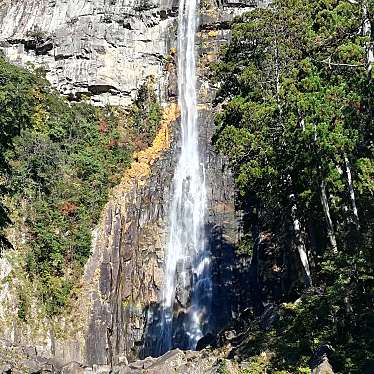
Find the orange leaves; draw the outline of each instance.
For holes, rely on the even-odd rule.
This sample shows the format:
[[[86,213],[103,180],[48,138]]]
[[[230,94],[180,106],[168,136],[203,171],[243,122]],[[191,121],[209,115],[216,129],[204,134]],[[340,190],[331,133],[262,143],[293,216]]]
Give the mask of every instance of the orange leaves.
[[[103,119],[101,119],[99,123],[99,131],[101,134],[105,134],[108,133],[109,129],[109,126],[107,120]]]
[[[64,215],[70,217],[74,216],[78,208],[79,207],[75,204],[70,202],[65,202],[60,208],[60,212]]]

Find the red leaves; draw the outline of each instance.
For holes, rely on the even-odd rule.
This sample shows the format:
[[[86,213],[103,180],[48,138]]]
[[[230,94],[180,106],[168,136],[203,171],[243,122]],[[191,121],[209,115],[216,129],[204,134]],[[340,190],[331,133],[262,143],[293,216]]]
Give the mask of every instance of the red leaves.
[[[60,207],[60,211],[63,215],[71,217],[72,216],[74,216],[78,208],[79,207],[75,204],[70,202],[66,202]]]
[[[101,119],[99,123],[99,131],[101,134],[105,134],[108,133],[109,129],[108,123],[105,119]]]

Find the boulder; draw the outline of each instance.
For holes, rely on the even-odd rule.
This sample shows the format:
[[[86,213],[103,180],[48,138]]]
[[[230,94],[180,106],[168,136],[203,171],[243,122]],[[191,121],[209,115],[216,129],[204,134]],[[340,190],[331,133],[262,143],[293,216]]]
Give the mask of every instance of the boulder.
[[[316,351],[314,355],[314,356],[310,362],[310,366],[312,370],[312,374],[334,374],[333,370],[328,360],[328,354],[333,351],[332,347],[331,346],[327,344],[322,344]]]
[[[327,358],[325,358],[318,366],[312,369],[312,374],[334,374],[333,370]]]

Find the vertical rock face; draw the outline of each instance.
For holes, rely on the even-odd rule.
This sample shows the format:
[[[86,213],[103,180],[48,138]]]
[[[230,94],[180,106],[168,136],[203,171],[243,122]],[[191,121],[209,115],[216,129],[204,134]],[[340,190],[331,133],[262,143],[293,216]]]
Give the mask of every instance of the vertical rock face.
[[[84,94],[92,97],[92,101],[102,104],[128,104],[145,77],[153,75],[158,83],[159,94],[165,98],[164,86],[163,61],[174,41],[176,8],[173,0],[66,0],[62,1],[44,0],[3,0],[0,4],[0,47],[11,62],[23,65],[32,64],[45,70],[50,81],[62,93],[76,100]]]
[[[88,364],[115,365],[147,355],[156,338],[151,327],[159,306],[160,290],[164,281],[163,267],[167,238],[167,220],[170,203],[173,173],[179,148],[178,111],[175,103],[166,107],[163,124],[151,148],[136,155],[131,169],[126,172],[120,185],[113,192],[94,235],[93,254],[86,267],[81,294],[76,302],[73,317],[56,322],[68,334],[55,336],[53,328],[43,331],[43,321],[40,321],[40,333],[51,350],[44,349],[43,355],[52,355],[64,362],[75,360]],[[176,72],[172,62],[166,68],[162,58],[175,44],[175,14],[178,4],[172,0],[66,0],[62,1],[32,0],[5,0],[0,12],[0,45],[9,60],[22,64],[29,62],[46,67],[48,79],[62,92],[73,98],[87,92],[99,103],[128,103],[145,76],[154,75],[158,84],[160,97],[166,100],[175,97]],[[232,176],[224,159],[215,153],[210,141],[214,132],[213,88],[209,82],[209,64],[215,60],[219,47],[230,38],[227,22],[239,12],[249,9],[250,2],[242,0],[223,4],[218,0],[208,0],[201,4],[202,8],[199,37],[199,141],[202,156],[206,162],[208,212],[206,231],[213,264],[213,307],[214,325],[216,330],[224,326],[241,307],[240,272],[234,249],[241,234],[240,218],[235,209],[235,190]],[[17,340],[23,344],[35,345],[33,337]],[[186,298],[181,291],[180,298]]]
[[[200,145],[205,156],[207,170],[208,202],[207,237],[212,255],[213,283],[213,299],[212,313],[216,330],[221,328],[237,315],[247,301],[247,293],[240,291],[247,288],[246,283],[248,279],[246,272],[249,258],[240,259],[234,250],[242,234],[242,219],[235,206],[236,194],[233,178],[226,160],[216,153],[212,145],[212,138],[215,131],[214,120],[217,109],[213,104],[216,90],[211,84],[210,80],[211,72],[211,65],[217,58],[220,48],[230,40],[230,31],[226,24],[240,13],[251,10],[253,2],[249,1],[223,2],[217,2],[213,0],[206,0],[201,10],[199,38],[199,73],[200,81],[199,96],[200,107],[199,111],[200,121]]]
[[[99,269],[98,287],[94,297],[85,343],[86,353],[85,361],[89,364],[115,364],[125,360],[132,360],[137,357],[142,338],[145,319],[145,312],[153,303],[157,303],[159,292],[163,278],[162,268],[166,238],[165,217],[169,198],[170,172],[174,158],[169,148],[169,127],[177,116],[176,104],[174,104],[166,109],[164,117],[164,132],[159,132],[153,146],[137,155],[137,159],[114,192],[105,210],[99,230],[99,237],[96,243],[97,252],[102,253],[102,259],[97,265]]]

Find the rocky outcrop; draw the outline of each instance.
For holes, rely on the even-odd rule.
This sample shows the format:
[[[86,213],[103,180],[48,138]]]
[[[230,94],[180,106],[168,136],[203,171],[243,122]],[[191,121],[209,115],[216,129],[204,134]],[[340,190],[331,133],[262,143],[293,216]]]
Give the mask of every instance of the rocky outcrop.
[[[316,367],[312,370],[312,374],[334,374],[334,373],[330,364],[328,360],[326,359],[325,359]]]
[[[149,174],[144,178],[143,182],[126,191],[122,198],[125,202],[119,207],[118,197],[108,206],[106,232],[98,243],[105,258],[101,266],[100,292],[94,302],[93,312],[86,340],[87,364],[109,364],[116,365],[152,354],[152,348],[158,337],[157,323],[160,307],[160,293],[163,283],[163,261],[166,248],[168,213],[170,203],[173,172],[179,150],[179,126],[175,123],[171,147],[164,150],[159,159],[153,164]],[[212,324],[214,333],[227,323],[240,308],[241,296],[237,291],[239,269],[234,250],[240,236],[240,220],[235,207],[235,190],[232,176],[223,158],[216,154],[211,144],[214,128],[214,112],[212,101],[214,90],[208,82],[207,60],[213,61],[220,45],[229,37],[227,30],[221,30],[209,35],[209,31],[200,31],[200,45],[204,45],[201,52],[199,75],[199,113],[201,154],[207,165],[206,174],[208,190],[208,212],[206,226],[206,232],[209,247],[212,253],[214,285],[213,294],[214,305],[212,315],[216,317]],[[180,293],[181,302],[189,297]]]
[[[157,91],[163,102],[167,100],[168,71],[164,69],[164,61],[169,57],[170,49],[175,46],[178,0],[68,0],[64,1],[46,0],[1,0],[0,5],[0,50],[11,62],[25,66],[39,68],[46,73],[46,77],[60,92],[74,100],[84,97],[99,105],[111,104],[116,105],[128,105],[147,76],[154,76],[157,83]],[[213,28],[218,21],[224,26],[236,14],[254,5],[254,0],[214,0],[213,4],[206,3],[213,12],[204,14],[202,24]]]
[[[177,4],[174,0],[74,0],[61,1],[39,0],[3,0],[0,7],[0,48],[10,61],[25,66],[30,64],[44,70],[49,81],[62,93],[73,99],[78,99],[84,95],[92,98],[93,102],[100,104],[128,105],[145,78],[151,75],[155,77],[158,84],[159,95],[165,100],[165,88],[166,77],[163,71],[164,58],[169,52],[175,39]]]
[[[113,366],[103,365],[86,366],[76,362],[72,362],[62,365],[54,361],[38,356],[21,352],[17,353],[18,362],[10,361],[0,363],[0,373],[30,373],[47,374],[47,373],[72,374],[130,374],[213,374],[217,373],[222,364],[225,353],[223,350],[214,352],[214,355],[208,350],[200,352],[183,351],[175,349],[158,358],[153,358],[149,357],[143,360],[138,360],[128,364],[122,364]],[[225,368],[231,373],[238,373],[240,368],[239,364],[225,360]]]
[[[121,183],[115,190],[105,210],[96,246],[102,255],[99,267],[98,289],[93,298],[92,311],[86,338],[86,353],[85,362],[89,364],[117,364],[123,361],[136,359],[141,342],[145,323],[146,311],[153,303],[157,303],[163,279],[163,262],[166,239],[165,214],[170,194],[170,173],[174,157],[167,157],[171,152],[169,148],[170,137],[168,127],[177,117],[177,107],[174,103],[165,112],[165,132],[159,132],[152,147],[134,156],[137,160],[125,174]],[[161,151],[164,151],[162,158],[158,159]]]
[[[314,356],[310,362],[310,366],[312,370],[312,374],[334,374],[332,367],[328,359],[328,355],[333,351],[332,347],[326,344],[319,347],[314,354]]]

